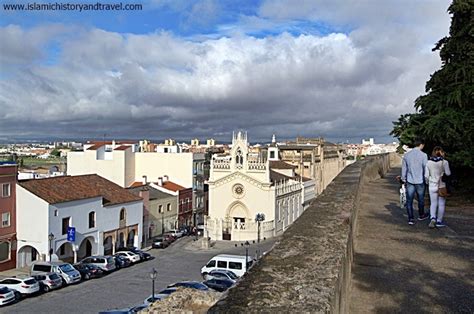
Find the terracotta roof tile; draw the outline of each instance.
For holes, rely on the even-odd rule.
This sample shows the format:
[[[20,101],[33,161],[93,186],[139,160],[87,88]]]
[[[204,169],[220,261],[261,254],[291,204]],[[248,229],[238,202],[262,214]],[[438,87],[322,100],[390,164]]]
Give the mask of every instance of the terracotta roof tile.
[[[181,190],[186,189],[186,188],[175,183],[171,181],[165,181],[162,186],[167,189],[174,192]]]
[[[114,150],[128,150],[126,149],[131,148],[131,146],[127,145],[122,145],[120,146],[115,148]]]
[[[103,197],[103,206],[132,202],[141,200],[143,199],[132,194],[118,185],[110,181],[95,174],[90,175],[54,177],[42,179],[36,179],[21,181],[17,184],[44,200],[50,204],[60,203],[97,197]]]

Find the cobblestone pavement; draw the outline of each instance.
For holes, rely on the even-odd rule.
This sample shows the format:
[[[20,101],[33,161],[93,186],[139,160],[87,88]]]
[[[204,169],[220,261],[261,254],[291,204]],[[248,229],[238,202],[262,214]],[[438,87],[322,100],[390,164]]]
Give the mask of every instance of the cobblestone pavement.
[[[214,255],[223,253],[245,255],[245,249],[240,243],[223,241],[224,242],[211,243],[210,249],[202,249],[200,240],[196,241],[191,237],[186,237],[177,241],[165,250],[152,249],[148,251],[157,258],[153,260],[141,263],[128,268],[117,271],[102,278],[91,280],[34,297],[24,299],[17,303],[0,308],[0,313],[97,313],[104,310],[129,307],[140,304],[151,294],[151,282],[149,273],[154,266],[158,272],[158,277],[155,283],[155,292],[174,282],[185,280],[202,280],[199,269]],[[264,252],[270,250],[277,239],[264,240],[259,244],[252,243],[249,248],[249,254],[254,256],[257,250]]]

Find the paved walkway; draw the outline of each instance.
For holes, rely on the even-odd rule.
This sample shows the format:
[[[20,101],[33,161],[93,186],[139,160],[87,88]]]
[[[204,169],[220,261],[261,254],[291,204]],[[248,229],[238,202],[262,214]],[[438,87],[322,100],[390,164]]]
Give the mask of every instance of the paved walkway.
[[[474,238],[472,234],[474,223],[474,213],[470,211],[463,211],[461,217],[458,210],[448,207],[446,213],[446,221],[449,227],[442,229],[431,229],[427,227],[428,221],[417,222],[415,226],[408,226],[405,210],[399,208],[398,186],[394,177],[399,174],[400,168],[395,168],[385,177],[369,184],[369,187],[362,196],[362,206],[358,219],[358,229],[352,274],[352,291],[350,313],[474,313]]]

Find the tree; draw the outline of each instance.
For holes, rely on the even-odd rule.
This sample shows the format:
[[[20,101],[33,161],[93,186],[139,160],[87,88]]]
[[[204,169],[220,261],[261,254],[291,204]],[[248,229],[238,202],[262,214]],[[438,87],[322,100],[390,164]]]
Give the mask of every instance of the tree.
[[[60,157],[61,153],[60,150],[56,149],[53,149],[50,153],[51,156]]]
[[[428,149],[436,145],[441,145],[448,153],[450,159],[454,165],[474,169],[474,28],[474,0],[454,0],[448,9],[452,17],[449,35],[438,41],[432,51],[439,51],[442,64],[441,69],[434,72],[426,83],[425,94],[417,98],[415,102],[416,113],[402,115],[397,121],[393,122],[394,126],[391,134],[399,139],[401,144],[411,145],[416,135],[425,137]]]

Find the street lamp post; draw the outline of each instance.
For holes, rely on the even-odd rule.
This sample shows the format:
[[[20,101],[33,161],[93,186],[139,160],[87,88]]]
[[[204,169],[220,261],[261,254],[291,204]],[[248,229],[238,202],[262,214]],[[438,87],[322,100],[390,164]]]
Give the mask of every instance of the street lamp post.
[[[52,233],[51,232],[48,236],[49,242],[49,260],[51,263],[53,250],[52,246],[52,242],[54,238],[54,234]]]
[[[157,277],[157,272],[155,268],[153,268],[149,275],[150,275],[150,277],[152,281],[152,300],[155,300],[155,281]]]
[[[161,223],[162,235],[164,235],[164,209],[163,209],[161,217]]]
[[[246,253],[246,270],[248,267],[248,251],[250,244],[247,240],[244,244],[245,245]]]
[[[261,222],[265,220],[265,215],[262,213],[257,213],[255,219],[258,225],[258,237],[257,241],[259,244],[260,240],[261,223]]]

